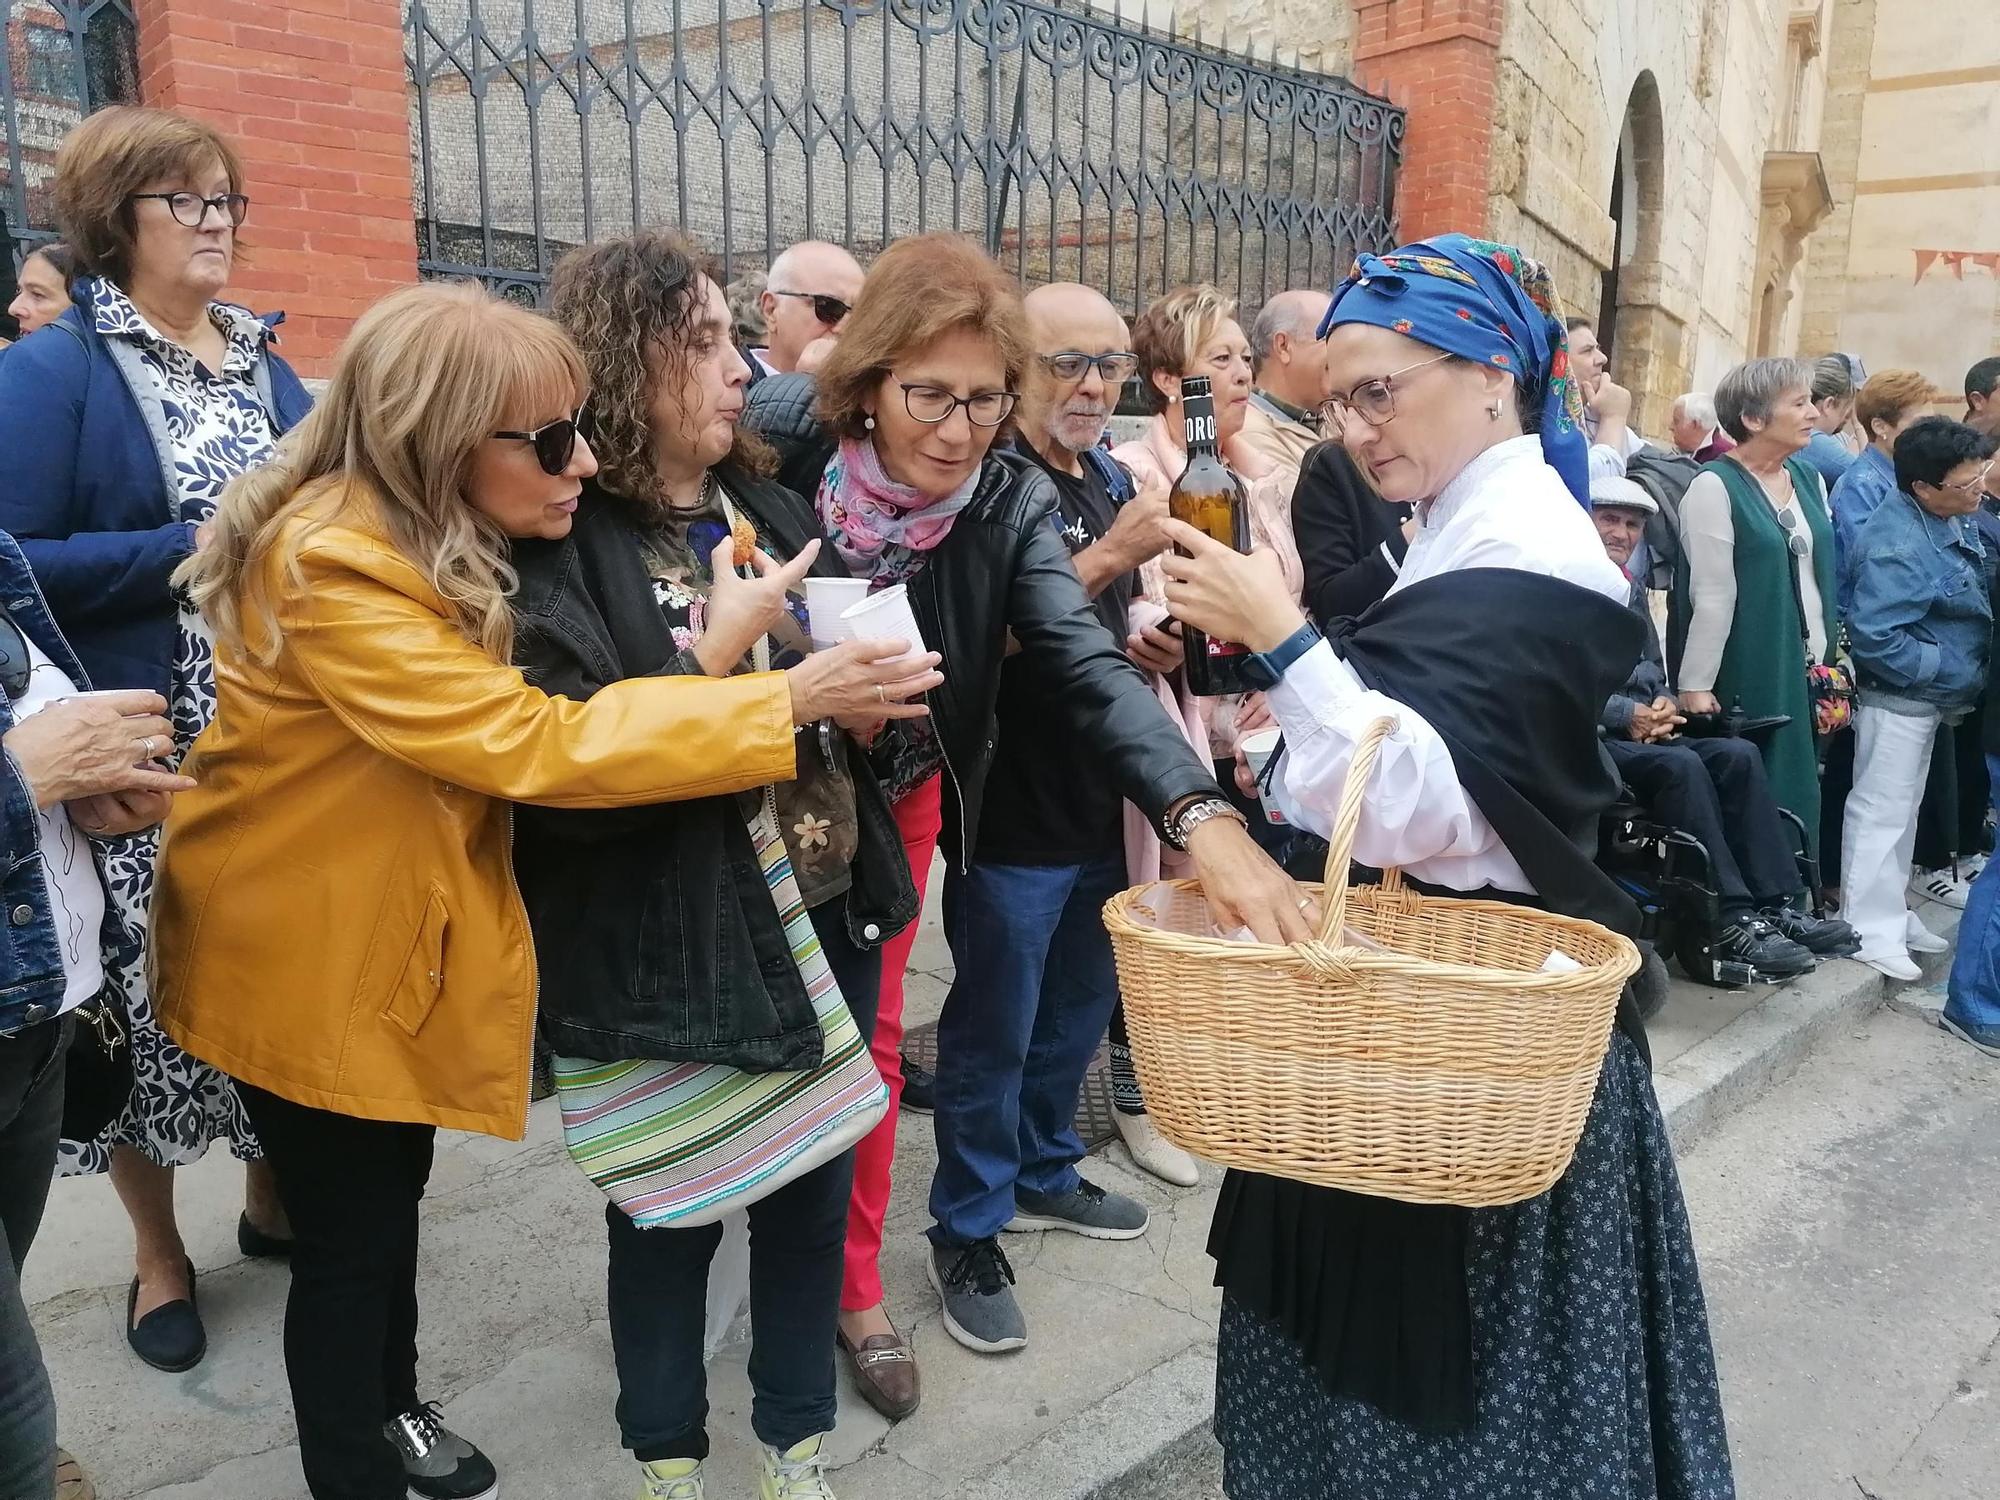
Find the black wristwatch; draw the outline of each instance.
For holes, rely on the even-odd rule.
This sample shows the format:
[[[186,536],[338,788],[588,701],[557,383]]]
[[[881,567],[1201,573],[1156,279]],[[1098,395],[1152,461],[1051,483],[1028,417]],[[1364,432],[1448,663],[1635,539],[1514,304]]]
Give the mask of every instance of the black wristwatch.
[[[1246,674],[1267,690],[1280,683],[1285,672],[1295,661],[1323,639],[1317,627],[1309,621],[1268,652],[1249,654]]]

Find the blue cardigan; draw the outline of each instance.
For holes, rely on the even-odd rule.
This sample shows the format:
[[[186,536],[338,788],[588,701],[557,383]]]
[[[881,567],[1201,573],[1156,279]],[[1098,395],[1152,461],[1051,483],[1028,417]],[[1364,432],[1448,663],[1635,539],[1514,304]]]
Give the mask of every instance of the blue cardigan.
[[[93,683],[100,688],[147,688],[168,696],[178,613],[168,582],[173,570],[192,549],[194,528],[178,519],[178,489],[172,482],[164,433],[154,433],[113,351],[80,304],[0,356],[0,529],[16,537],[58,621]],[[291,368],[270,348],[269,319],[258,381],[276,434],[287,431],[309,412],[312,400]]]

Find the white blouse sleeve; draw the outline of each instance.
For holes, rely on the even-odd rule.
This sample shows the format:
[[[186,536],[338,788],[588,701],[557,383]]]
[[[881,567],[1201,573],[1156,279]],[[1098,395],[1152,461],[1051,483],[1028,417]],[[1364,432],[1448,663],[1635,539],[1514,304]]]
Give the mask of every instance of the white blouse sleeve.
[[[1680,520],[1683,547],[1688,558],[1692,609],[1676,687],[1681,692],[1713,690],[1734,620],[1736,589],[1732,508],[1726,487],[1719,475],[1703,472],[1694,479],[1681,503]]]
[[[1490,881],[1524,891],[1533,889],[1459,781],[1448,749],[1433,727],[1416,711],[1364,686],[1328,642],[1321,642],[1294,663],[1267,698],[1283,730],[1286,745],[1279,808],[1293,824],[1328,838],[1356,745],[1377,717],[1393,716],[1398,726],[1381,745],[1358,826],[1354,857],[1369,866],[1409,868],[1444,859],[1455,864],[1412,873],[1466,890]]]

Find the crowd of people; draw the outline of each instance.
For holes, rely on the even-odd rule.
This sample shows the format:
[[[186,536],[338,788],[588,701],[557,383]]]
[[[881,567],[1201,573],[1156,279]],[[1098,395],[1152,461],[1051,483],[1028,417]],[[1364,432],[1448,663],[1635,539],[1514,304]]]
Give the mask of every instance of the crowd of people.
[[[792,245],[757,282],[724,288],[681,235],[648,229],[575,249],[556,265],[546,314],[455,284],[397,290],[360,318],[317,398],[284,363],[276,320],[223,301],[252,194],[228,139],[169,111],[111,108],[69,133],[51,184],[65,239],[26,260],[0,371],[0,640],[9,954],[0,993],[0,1357],[0,1498],[83,1500],[18,1284],[56,1171],[109,1174],[135,1232],[126,1339],[156,1369],[194,1368],[208,1341],[174,1206],[174,1171],[222,1141],[246,1163],[240,1248],[290,1262],[284,1345],[305,1481],[315,1500],[475,1500],[498,1493],[495,1465],[424,1397],[417,1361],[419,1215],[439,1128],[521,1136],[537,1039],[551,1053],[568,1155],[605,1196],[617,1425],[645,1500],[700,1500],[709,1482],[703,1307],[725,1212],[749,1213],[752,1412],[763,1500],[826,1500],[839,1371],[891,1421],[920,1408],[917,1352],[887,1314],[879,1261],[901,1110],[928,1107],[937,1142],[925,1268],[951,1339],[982,1355],[1028,1343],[1008,1234],[1144,1235],[1145,1204],[1090,1181],[1074,1119],[1088,1068],[1108,1038],[1117,1129],[1138,1167],[1185,1187],[1199,1170],[1148,1118],[1100,909],[1114,892],[1173,873],[1198,877],[1221,929],[1284,945],[1315,935],[1314,878],[1357,744],[1380,714],[1395,720],[1367,787],[1355,857],[1442,891],[1539,904],[1636,935],[1639,910],[1594,861],[1601,821],[1629,794],[1705,850],[1717,913],[1706,946],[1758,980],[1849,953],[1900,979],[1940,941],[1907,908],[1912,892],[1968,906],[1945,1026],[2000,1057],[2000,878],[1981,856],[1999,509],[2000,359],[1974,366],[1959,422],[1917,374],[1760,359],[1675,402],[1667,438],[1648,441],[1596,335],[1519,251],[1455,235],[1369,256],[1337,288],[1280,292],[1245,325],[1225,290],[1189,284],[1127,319],[1091,286],[1020,287],[969,240],[934,234],[894,242],[865,269],[839,245]],[[1568,1495],[1724,1500],[1734,1484],[1694,1250],[1650,1076],[1640,1003],[1626,997],[1575,1159],[1555,1190],[1509,1209],[1435,1209],[1231,1170],[1209,1241],[1223,1295],[1216,1415],[1231,1498]],[[1243,494],[1253,551],[1237,554],[1173,519],[1168,494],[1189,455],[1191,392]],[[929,1073],[903,1054],[905,972],[938,855],[954,972]],[[1248,649],[1258,692],[1192,697],[1183,629]],[[1106,436],[1128,383],[1148,419],[1126,443]],[[1284,750],[1254,778],[1241,742],[1275,726]]]

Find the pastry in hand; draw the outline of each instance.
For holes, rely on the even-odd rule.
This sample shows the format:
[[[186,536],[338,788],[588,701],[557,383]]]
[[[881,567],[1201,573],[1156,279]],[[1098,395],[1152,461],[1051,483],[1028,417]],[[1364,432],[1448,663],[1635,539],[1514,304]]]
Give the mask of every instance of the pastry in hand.
[[[750,566],[757,542],[754,526],[745,517],[737,516],[732,521],[731,533],[734,545],[733,562],[738,569]]]

